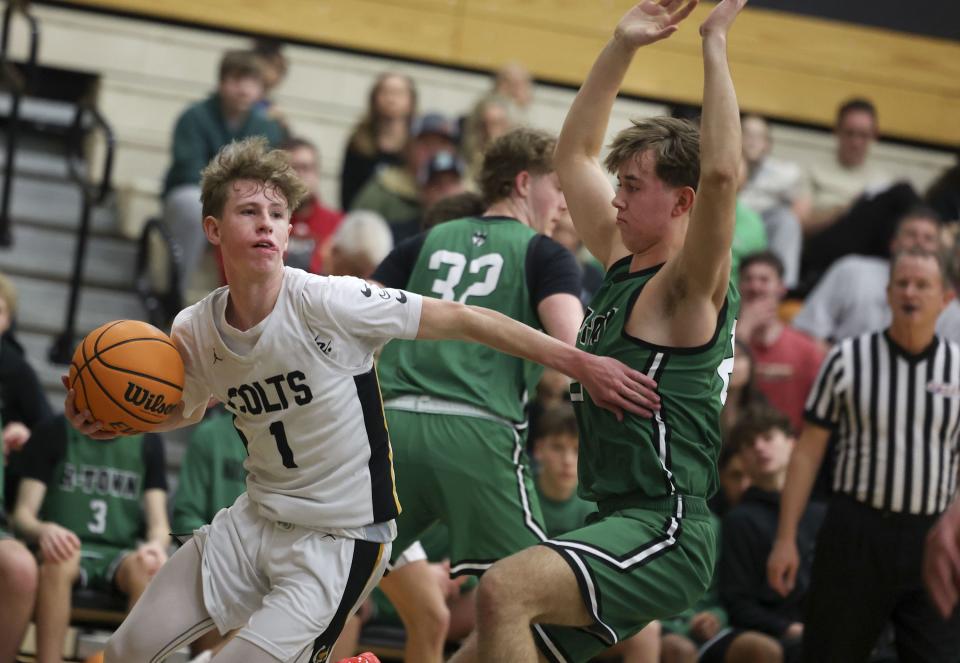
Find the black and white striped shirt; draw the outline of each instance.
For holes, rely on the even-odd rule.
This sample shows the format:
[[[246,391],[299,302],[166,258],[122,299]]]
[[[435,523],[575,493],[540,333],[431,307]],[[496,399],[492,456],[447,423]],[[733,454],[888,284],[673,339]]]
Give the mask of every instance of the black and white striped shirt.
[[[910,355],[890,339],[885,330],[844,340],[836,345],[827,356],[807,401],[805,416],[812,423],[838,431],[838,443],[833,485],[834,489],[874,508],[912,514],[937,514],[944,510],[955,491],[958,466],[958,433],[960,429],[960,346],[936,337],[929,347],[917,355]]]

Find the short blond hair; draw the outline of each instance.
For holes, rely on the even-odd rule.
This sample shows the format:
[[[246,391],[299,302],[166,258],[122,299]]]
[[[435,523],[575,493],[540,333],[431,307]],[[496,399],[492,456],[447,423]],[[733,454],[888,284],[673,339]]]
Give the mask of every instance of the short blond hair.
[[[204,169],[201,174],[201,188],[202,218],[209,216],[220,218],[230,193],[230,185],[236,181],[245,180],[256,181],[277,189],[285,198],[291,213],[309,193],[307,189],[289,163],[289,156],[284,150],[270,149],[265,137],[257,136],[233,142],[223,147]]]
[[[655,117],[642,120],[631,120],[633,126],[620,131],[611,143],[604,165],[611,173],[615,173],[628,160],[637,158],[648,149],[653,152],[656,176],[672,187],[690,187],[696,190],[700,171],[700,135],[698,127],[691,121],[667,117]]]

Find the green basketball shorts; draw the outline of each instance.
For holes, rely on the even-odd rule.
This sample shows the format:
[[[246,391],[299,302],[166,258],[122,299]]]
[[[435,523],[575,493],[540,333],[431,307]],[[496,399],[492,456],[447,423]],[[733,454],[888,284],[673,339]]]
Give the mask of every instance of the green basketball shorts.
[[[438,519],[449,527],[451,575],[480,575],[496,561],[546,539],[539,503],[530,473],[522,436],[505,422],[470,416],[416,412],[388,409],[386,415],[393,448],[397,490],[403,511],[397,520],[398,535],[394,543],[391,564]]]
[[[599,514],[594,522],[543,543],[559,554],[569,565],[577,579],[582,599],[593,619],[591,626],[579,628],[537,624],[533,626],[534,637],[541,652],[551,662],[586,661],[610,646],[636,633],[651,621],[679,614],[696,603],[709,587],[715,567],[717,546],[716,535],[704,499],[683,498],[681,511],[673,497]]]

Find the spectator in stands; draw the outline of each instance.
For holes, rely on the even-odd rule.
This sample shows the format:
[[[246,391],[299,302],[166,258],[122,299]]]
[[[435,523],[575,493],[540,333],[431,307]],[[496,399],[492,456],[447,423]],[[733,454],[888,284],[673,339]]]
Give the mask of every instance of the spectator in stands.
[[[948,222],[960,223],[960,152],[957,156],[958,161],[938,177],[928,189],[925,195],[925,202],[937,212],[944,221]]]
[[[264,88],[262,97],[255,106],[256,110],[262,113],[279,124],[283,130],[285,137],[289,136],[289,125],[285,115],[273,99],[272,94],[285,79],[289,68],[289,62],[282,49],[282,43],[276,40],[263,38],[255,41],[252,52],[260,59]]]
[[[71,589],[74,585],[110,592],[117,591],[126,596],[130,607],[136,602],[157,570],[166,562],[170,528],[166,508],[166,470],[162,437],[152,434],[122,437],[107,441],[90,438],[79,433],[61,415],[49,419],[34,430],[30,443],[24,448],[24,472],[13,517],[16,530],[40,551],[39,587],[35,617],[37,628],[37,662],[59,662],[70,615]],[[145,541],[138,544],[138,538],[145,532]]]
[[[536,490],[538,494],[547,536],[552,537],[584,526],[589,515],[597,511],[596,504],[584,500],[577,495],[578,477],[577,473],[579,445],[577,423],[570,403],[561,403],[545,411],[540,419],[536,436],[532,444],[533,458],[536,462]],[[602,659],[612,656],[619,656],[624,663],[657,663],[659,659],[660,643],[660,625],[655,622],[644,630],[607,651]]]
[[[32,615],[38,582],[38,574],[36,561],[28,549],[8,532],[5,526],[6,517],[3,487],[4,481],[3,471],[5,463],[3,453],[0,457],[0,526],[0,594],[3,598],[0,602],[0,663],[14,663]]]
[[[461,218],[481,216],[485,208],[482,197],[477,193],[470,191],[466,191],[441,199],[425,210],[421,227],[425,231],[440,223]]]
[[[739,194],[739,201],[760,215],[764,224],[770,250],[777,254],[784,265],[784,282],[789,289],[796,285],[799,275],[802,232],[794,208],[798,196],[802,170],[795,164],[770,157],[773,144],[768,124],[764,118],[758,115],[745,115],[742,120],[743,153],[747,169],[747,179]]]
[[[307,270],[316,274],[324,274],[323,267],[324,244],[328,242],[344,217],[342,213],[325,206],[320,196],[320,155],[315,145],[309,141],[301,138],[291,138],[283,143],[282,148],[288,152],[291,165],[306,186],[310,193],[291,217],[291,228],[289,244],[285,264]]]
[[[494,94],[508,98],[512,101],[515,106],[518,121],[523,121],[526,117],[533,99],[533,81],[529,70],[522,64],[518,62],[511,62],[504,65],[495,75],[494,88]]]
[[[370,91],[366,112],[349,137],[343,159],[340,183],[340,205],[343,210],[353,209],[354,198],[380,168],[391,166],[402,166],[410,137],[411,126],[417,111],[417,92],[413,80],[408,76],[395,72],[386,72],[379,75]]]
[[[756,387],[769,403],[788,416],[794,429],[799,429],[803,422],[803,406],[823,358],[824,351],[814,339],[784,323],[777,312],[787,291],[783,281],[783,264],[773,252],[766,251],[746,257],[740,265],[740,288],[742,300],[736,331],[737,337],[748,345],[752,354]]]
[[[417,180],[419,188],[420,205],[423,210],[428,209],[441,200],[465,192],[464,173],[465,167],[463,162],[455,152],[444,150],[435,154],[420,171]],[[419,233],[421,229],[419,225],[412,234]]]
[[[740,449],[731,443],[729,431],[725,435],[725,443],[721,449],[718,461],[718,469],[719,489],[710,500],[709,504],[712,514],[722,518],[729,509],[739,504],[743,494],[750,485],[750,478],[746,471]],[[744,415],[758,409],[763,408],[764,404],[757,403],[744,410]]]
[[[179,116],[174,129],[172,144],[172,160],[163,185],[164,222],[174,238],[181,260],[180,285],[181,293],[186,293],[208,243],[203,232],[199,182],[201,171],[223,146],[235,140],[258,135],[266,136],[271,145],[279,145],[283,133],[279,124],[254,109],[254,105],[262,98],[264,87],[263,71],[258,56],[246,51],[229,51],[221,59],[218,90],[206,99],[190,106]]]
[[[771,637],[765,639],[767,649],[772,649],[769,660],[799,661],[803,629],[803,603],[809,583],[816,537],[823,519],[824,507],[819,503],[810,503],[800,517],[797,536],[800,564],[793,590],[786,596],[779,595],[767,582],[766,563],[776,537],[780,500],[789,461],[795,441],[790,422],[783,414],[771,408],[759,408],[750,411],[732,432],[730,442],[739,452],[751,484],[738,504],[723,518],[719,576],[720,595],[733,628],[729,634],[714,644],[713,648],[734,650],[744,630],[757,631]]]
[[[908,184],[894,184],[894,178],[868,161],[870,149],[877,137],[877,112],[872,103],[864,99],[851,99],[838,109],[835,133],[837,140],[836,159],[807,169],[795,207],[803,229],[805,240],[801,269],[801,290],[807,292],[835,260],[852,253],[874,256],[886,256],[897,219],[918,202],[918,196]]]
[[[887,297],[893,316],[889,328],[839,342],[828,355],[806,406],[807,423],[791,458],[783,493],[776,541],[767,566],[770,584],[784,597],[791,592],[800,562],[797,546],[798,525],[832,432],[837,439],[836,452],[828,456],[833,478],[833,494],[817,544],[804,622],[804,656],[806,661],[864,661],[888,620],[893,622],[900,661],[957,661],[960,650],[960,613],[946,622],[937,614],[923,588],[921,572],[923,539],[956,494],[958,453],[957,398],[960,369],[957,346],[935,336],[935,324],[949,297],[941,255],[914,249],[896,254],[892,262]]]
[[[851,255],[842,258],[832,265],[816,288],[807,296],[801,309],[791,322],[794,327],[823,341],[834,342],[884,328],[889,324],[891,316],[886,293],[890,264],[886,258]],[[890,246],[891,254],[917,248],[929,251],[939,251],[940,220],[934,210],[924,207],[915,207],[900,219]]]
[[[461,149],[466,165],[467,178],[470,186],[476,186],[475,181],[481,170],[483,155],[488,145],[494,140],[516,126],[513,103],[510,98],[495,94],[483,96],[476,104],[464,121],[462,134]]]
[[[209,412],[203,420],[193,431],[180,467],[177,489],[173,499],[173,532],[178,537],[189,537],[195,530],[212,521],[213,517],[220,509],[230,506],[246,488],[246,474],[243,463],[247,456],[247,451],[234,425],[232,416],[221,407]]]
[[[376,213],[361,210],[348,213],[329,242],[329,252],[324,262],[327,266],[326,273],[333,276],[354,276],[367,279],[393,248],[394,244],[390,229],[386,222]]]
[[[720,422],[722,434],[726,435],[739,419],[740,413],[755,404],[767,401],[757,388],[755,374],[755,365],[753,356],[749,347],[744,341],[735,340],[735,357],[734,368],[728,386],[726,401],[721,412]]]
[[[2,430],[2,452],[7,462],[5,470],[6,481],[1,484],[5,494],[0,495],[0,503],[4,501],[11,506],[15,502],[20,473],[20,449],[27,443],[32,429],[52,414],[50,406],[36,373],[26,358],[24,350],[15,337],[13,326],[17,311],[18,298],[15,286],[9,278],[0,273],[0,419],[4,424]]]
[[[758,213],[746,205],[738,197],[735,210],[735,223],[732,250],[731,273],[738,273],[741,261],[747,256],[767,250],[767,239],[766,230],[762,219]],[[746,182],[747,170],[745,162],[741,160],[740,164],[741,172],[741,186]]]
[[[355,197],[350,210],[362,209],[377,212],[389,223],[396,242],[419,232],[424,208],[422,196],[426,186],[432,159],[440,153],[456,154],[456,133],[450,121],[439,113],[429,113],[419,119],[415,128],[414,136],[406,150],[404,166],[388,166],[378,171]],[[448,168],[462,171],[462,165],[455,159],[447,159]],[[432,202],[438,200],[440,196],[432,198]],[[455,188],[448,193],[458,193]]]

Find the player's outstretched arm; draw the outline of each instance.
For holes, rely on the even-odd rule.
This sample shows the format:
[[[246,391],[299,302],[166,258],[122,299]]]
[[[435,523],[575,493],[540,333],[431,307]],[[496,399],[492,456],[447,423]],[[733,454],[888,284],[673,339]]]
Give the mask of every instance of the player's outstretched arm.
[[[616,225],[616,211],[611,204],[614,193],[599,159],[612,107],[636,50],[642,46],[664,39],[675,32],[679,23],[686,18],[697,4],[697,0],[647,0],[638,4],[625,14],[616,28],[614,35],[597,58],[567,115],[556,148],[555,166],[577,231],[590,252],[607,267],[630,252],[622,244]]]
[[[700,27],[704,67],[704,92],[701,122],[700,151],[700,177],[697,194],[684,244],[672,266],[672,278],[683,280],[683,291],[696,295],[710,297],[719,309],[725,296],[730,267],[730,250],[734,233],[736,199],[742,155],[742,143],[738,105],[727,59],[727,35],[746,0],[721,0]]]
[[[777,532],[767,565],[768,582],[774,590],[784,596],[788,595],[793,589],[799,564],[799,556],[796,542],[798,525],[801,519],[826,450],[830,434],[829,429],[807,422],[790,458],[785,484],[782,492]]]
[[[613,412],[621,420],[625,411],[649,418],[659,407],[659,397],[655,392],[656,383],[649,377],[611,358],[592,355],[531,328],[493,310],[425,297],[423,301],[418,338],[422,340],[459,340],[481,343],[500,351],[553,368],[581,382],[596,404]]]

